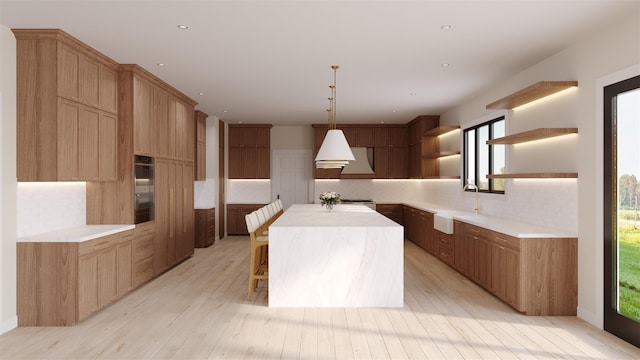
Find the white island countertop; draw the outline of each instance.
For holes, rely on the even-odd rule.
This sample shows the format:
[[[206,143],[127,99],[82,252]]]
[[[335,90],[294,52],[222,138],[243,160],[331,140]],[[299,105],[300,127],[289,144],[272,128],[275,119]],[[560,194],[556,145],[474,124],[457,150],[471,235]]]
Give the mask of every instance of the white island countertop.
[[[129,230],[134,229],[136,225],[128,225],[87,225],[65,229],[19,238],[18,237],[17,242],[83,242]]]
[[[330,212],[318,204],[296,204],[287,209],[269,228],[269,307],[403,307],[403,285],[404,227],[363,205],[336,205]]]

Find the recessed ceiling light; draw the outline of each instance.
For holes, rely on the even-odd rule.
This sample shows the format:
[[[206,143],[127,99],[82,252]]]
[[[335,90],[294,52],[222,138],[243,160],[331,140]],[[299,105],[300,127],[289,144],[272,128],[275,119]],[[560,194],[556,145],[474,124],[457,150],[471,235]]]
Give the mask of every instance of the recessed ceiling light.
[[[158,63],[157,66],[162,67],[166,66],[165,65],[164,63]]]
[[[384,124],[385,122],[384,121],[380,121],[380,124]]]
[[[227,113],[229,111],[227,110],[223,110],[223,113]]]
[[[238,121],[238,124],[242,124],[242,121]]]
[[[444,67],[448,67],[451,65],[448,63],[443,63],[442,66]]]
[[[396,110],[392,110],[393,114],[394,113],[398,112]]]
[[[448,30],[452,28],[452,26],[448,25],[445,25],[441,26],[441,29],[444,30]]]
[[[178,25],[179,30],[180,29],[184,29],[182,30],[186,29],[190,28],[186,25]]]
[[[410,92],[409,94],[410,96],[414,96],[417,94],[414,92]]]
[[[205,94],[202,92],[200,92],[199,95],[202,96]]]

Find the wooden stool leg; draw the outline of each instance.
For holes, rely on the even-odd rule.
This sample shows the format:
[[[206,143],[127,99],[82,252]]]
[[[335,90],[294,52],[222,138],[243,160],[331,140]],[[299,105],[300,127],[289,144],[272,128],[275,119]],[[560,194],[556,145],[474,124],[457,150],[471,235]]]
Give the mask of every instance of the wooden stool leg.
[[[251,245],[250,267],[249,275],[248,288],[247,300],[250,300],[254,287],[257,287],[257,280],[255,280],[256,258],[256,249],[252,246]]]

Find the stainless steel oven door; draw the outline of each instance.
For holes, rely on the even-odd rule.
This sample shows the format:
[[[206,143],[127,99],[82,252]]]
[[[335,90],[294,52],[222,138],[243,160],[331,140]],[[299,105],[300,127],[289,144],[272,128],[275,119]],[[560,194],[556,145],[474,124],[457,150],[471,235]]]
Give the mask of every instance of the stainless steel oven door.
[[[154,208],[154,202],[153,193],[137,193],[135,196],[135,222],[136,224],[145,222],[153,220]]]

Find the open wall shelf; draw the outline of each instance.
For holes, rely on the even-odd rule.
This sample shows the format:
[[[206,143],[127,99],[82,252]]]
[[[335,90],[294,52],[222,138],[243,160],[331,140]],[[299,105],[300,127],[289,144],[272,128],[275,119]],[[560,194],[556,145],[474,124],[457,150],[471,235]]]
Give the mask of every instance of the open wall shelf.
[[[578,173],[516,173],[512,174],[491,174],[487,175],[487,178],[492,179],[498,179],[519,178],[527,178],[531,179],[538,178],[578,178]]]
[[[439,126],[435,128],[428,131],[423,134],[423,136],[438,136],[460,129],[460,126]]]
[[[490,145],[501,144],[515,144],[548,138],[560,136],[579,132],[577,128],[539,128],[536,129],[507,136],[486,141],[486,143]]]
[[[541,81],[509,95],[487,105],[486,104],[486,109],[511,109],[550,95],[568,88],[578,86],[578,81]]]
[[[436,152],[428,154],[427,154],[423,157],[433,159],[456,155],[460,155],[460,151],[442,151],[440,152]]]

